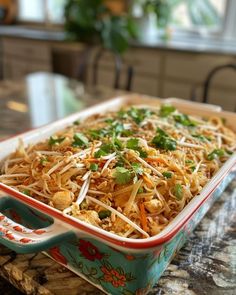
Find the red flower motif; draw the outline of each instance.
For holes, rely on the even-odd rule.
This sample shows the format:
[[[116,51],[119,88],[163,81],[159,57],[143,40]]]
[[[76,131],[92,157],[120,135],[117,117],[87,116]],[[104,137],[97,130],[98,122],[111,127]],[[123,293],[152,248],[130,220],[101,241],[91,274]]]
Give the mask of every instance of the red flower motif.
[[[41,229],[37,229],[32,232],[38,235],[40,235],[46,233],[46,230]]]
[[[120,287],[121,286],[125,286],[126,280],[126,279],[125,275],[119,273],[117,270],[113,269],[107,269],[104,265],[103,267],[102,265],[101,270],[104,274],[104,281],[109,282],[116,288]]]
[[[6,233],[5,237],[6,236],[9,240],[15,240],[15,239],[14,235],[10,233]]]
[[[82,240],[82,238],[79,242],[79,249],[82,255],[83,256],[87,259],[91,261],[94,261],[96,259],[101,260],[103,258],[103,254],[99,252],[98,248],[88,241]]]
[[[54,259],[60,263],[61,263],[66,265],[67,264],[67,260],[66,259],[61,253],[59,248],[57,247],[52,247],[54,248],[49,249],[49,253],[53,258]]]
[[[23,232],[23,228],[19,226],[14,226],[13,228],[14,230],[19,232]]]
[[[20,239],[20,242],[25,243],[25,244],[31,242],[32,240],[28,238],[24,238]]]

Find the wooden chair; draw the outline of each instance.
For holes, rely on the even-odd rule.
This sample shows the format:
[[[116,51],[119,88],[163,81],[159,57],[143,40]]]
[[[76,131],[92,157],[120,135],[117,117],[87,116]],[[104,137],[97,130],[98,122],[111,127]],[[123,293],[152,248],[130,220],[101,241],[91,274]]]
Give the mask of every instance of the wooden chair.
[[[204,81],[203,92],[203,102],[206,103],[208,102],[209,91],[210,89],[211,83],[215,75],[220,71],[224,69],[231,69],[235,71],[236,71],[236,62],[235,64],[231,63],[227,64],[226,64],[218,66],[212,69],[207,76],[205,82]]]
[[[112,87],[115,89],[122,89],[121,83],[120,83],[122,71],[123,67],[125,66],[122,58],[119,54],[111,53],[113,57],[115,66],[114,79],[114,81]],[[103,48],[99,48],[101,49],[98,49],[93,58],[92,63],[91,70],[92,68],[92,84],[96,86],[98,82],[99,72],[99,64],[101,60],[105,53],[110,51]],[[93,48],[88,48],[84,53],[83,57],[79,66],[77,78],[78,80],[83,81],[87,80],[86,78],[87,74],[89,59],[90,59]],[[133,67],[129,65],[128,66],[126,65],[127,69],[126,70],[126,77],[125,86],[122,88],[127,91],[131,91],[132,86],[133,74],[134,74]]]
[[[93,85],[97,85],[99,76],[99,65],[102,58],[106,52],[110,52],[103,48],[99,48],[95,53],[93,58],[94,47],[88,46],[79,51],[78,53],[69,51],[65,49],[57,48],[52,51],[52,68],[54,73],[61,74],[71,78],[75,78],[87,85],[87,76],[90,61],[91,61],[92,81],[91,81]],[[127,91],[130,91],[132,87],[133,73],[134,75],[133,67],[129,65],[125,65],[122,58],[119,54],[115,54],[111,52],[112,56],[114,60],[115,67],[114,78],[114,82],[110,86],[115,89],[123,89]],[[124,67],[126,68],[125,75],[126,73],[126,79],[123,88],[120,83],[122,71]]]
[[[229,64],[225,64],[214,67],[207,75],[203,85],[203,96],[202,102],[204,103],[208,103],[209,101],[209,93],[212,81],[216,74],[223,70],[227,69],[231,69],[235,71],[236,71],[236,63],[227,63]],[[194,87],[193,91],[192,89],[191,100],[195,101],[196,99],[196,88]],[[236,82],[236,79],[235,80]]]

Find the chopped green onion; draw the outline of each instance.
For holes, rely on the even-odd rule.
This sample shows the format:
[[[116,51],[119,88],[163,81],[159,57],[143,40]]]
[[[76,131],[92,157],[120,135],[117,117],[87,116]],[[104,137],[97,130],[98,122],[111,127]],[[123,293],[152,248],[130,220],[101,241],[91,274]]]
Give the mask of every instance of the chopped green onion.
[[[59,144],[65,140],[65,137],[57,138],[55,138],[51,136],[49,139],[48,143],[50,146],[54,145]]]
[[[153,138],[152,143],[158,148],[160,148],[166,150],[176,150],[177,144],[177,142],[169,137],[167,133],[163,130],[159,128],[157,129],[158,135]]]
[[[80,125],[80,120],[77,120],[72,123],[75,125]]]
[[[48,159],[47,158],[44,158],[40,159],[40,164],[43,166],[47,165],[46,164],[47,161],[48,163]]]
[[[138,194],[140,194],[144,192],[144,188],[142,187],[141,186],[138,190]]]
[[[92,163],[91,162],[90,167],[89,169],[94,172],[98,170],[98,165],[96,163]]]
[[[223,149],[216,149],[214,150],[210,153],[207,155],[207,160],[211,160],[209,161],[216,159],[216,158],[224,156],[225,153]]]
[[[104,219],[111,216],[111,211],[107,210],[102,210],[98,212],[98,214],[100,219]]]
[[[170,172],[163,172],[162,174],[165,178],[169,179],[172,178],[172,173]]]
[[[183,189],[181,184],[176,184],[174,188],[174,194],[178,200],[181,200],[183,196]]]
[[[31,196],[30,193],[31,192],[27,189],[23,190],[22,193],[26,195]]]

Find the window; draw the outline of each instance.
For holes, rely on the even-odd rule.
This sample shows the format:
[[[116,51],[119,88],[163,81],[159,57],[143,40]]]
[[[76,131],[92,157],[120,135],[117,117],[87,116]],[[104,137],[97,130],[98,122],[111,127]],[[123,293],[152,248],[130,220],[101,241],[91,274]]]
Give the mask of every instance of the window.
[[[222,29],[224,17],[225,17],[226,5],[227,1],[223,0],[200,0],[196,1],[190,0],[183,0],[177,1],[179,0],[173,2],[176,3],[171,6],[172,13],[171,18],[171,25],[174,27],[183,29],[188,30],[206,30],[217,31]]]
[[[203,37],[206,36],[218,37],[236,39],[236,0],[166,0],[162,2],[169,5],[163,7],[162,9],[158,6],[160,16],[164,19],[168,19],[168,27],[171,29],[173,37],[181,35],[190,36],[194,34],[197,34]],[[138,0],[134,1],[135,5],[133,10],[135,15],[140,18],[145,17],[143,13],[142,6],[145,2],[153,3],[159,6],[161,1],[153,0]],[[157,32],[156,19],[153,15],[150,19],[149,24],[144,23],[148,28],[149,33],[152,35]]]
[[[64,7],[66,0],[18,0],[18,7],[19,5],[18,19],[21,21],[35,22],[56,23],[63,23],[63,19]]]

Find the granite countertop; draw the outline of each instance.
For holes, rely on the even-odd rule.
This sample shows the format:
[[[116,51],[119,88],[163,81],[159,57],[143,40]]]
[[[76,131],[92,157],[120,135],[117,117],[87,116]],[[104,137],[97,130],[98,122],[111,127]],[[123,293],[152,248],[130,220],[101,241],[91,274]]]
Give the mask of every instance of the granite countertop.
[[[236,290],[236,184],[236,180],[234,180],[207,214],[195,230],[188,241],[171,263],[149,295],[214,295],[234,295]],[[0,245],[0,275],[10,282],[21,291],[27,294],[61,295],[68,294],[72,295],[103,294],[94,287],[65,268],[53,261],[42,253],[36,254],[18,255],[14,252]],[[16,295],[14,288],[12,294],[8,285],[2,294]]]
[[[142,38],[141,36],[138,40],[130,42],[131,46],[136,47],[180,51],[203,53],[228,54],[236,55],[236,40],[224,40],[217,38],[211,38],[207,37],[203,38],[198,35],[190,37],[183,34],[182,35],[174,36],[169,40],[163,40],[155,34],[148,35],[144,34]],[[51,41],[55,41],[64,42],[66,38],[66,34],[61,30],[37,29],[25,26],[16,25],[12,26],[0,26],[0,36],[11,37],[16,37],[37,40]]]

